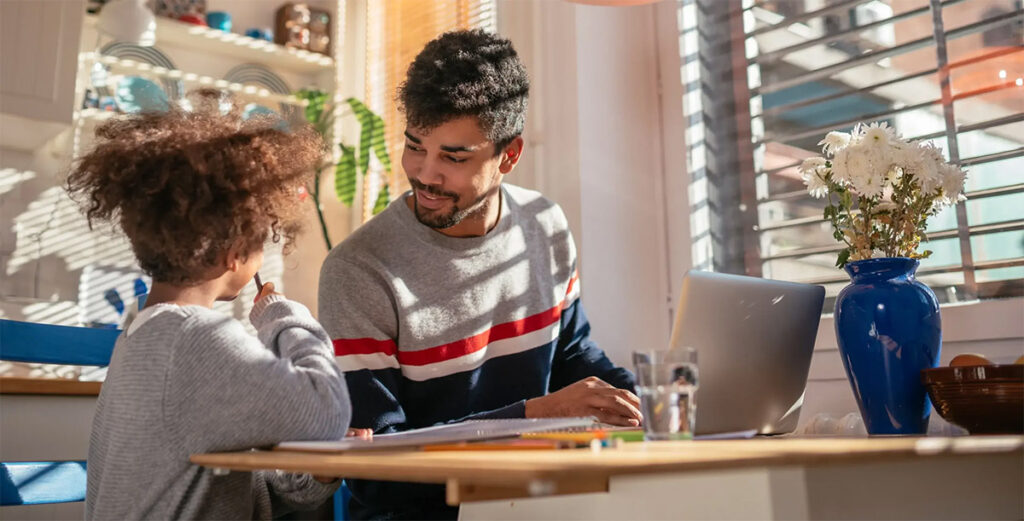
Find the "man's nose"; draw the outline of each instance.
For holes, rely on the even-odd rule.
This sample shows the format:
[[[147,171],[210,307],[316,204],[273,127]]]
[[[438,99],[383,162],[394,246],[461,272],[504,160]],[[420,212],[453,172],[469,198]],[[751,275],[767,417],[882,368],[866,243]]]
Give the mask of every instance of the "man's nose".
[[[443,184],[444,179],[444,175],[440,167],[439,160],[427,157],[423,162],[416,178],[419,181],[425,185],[430,185],[439,186]]]

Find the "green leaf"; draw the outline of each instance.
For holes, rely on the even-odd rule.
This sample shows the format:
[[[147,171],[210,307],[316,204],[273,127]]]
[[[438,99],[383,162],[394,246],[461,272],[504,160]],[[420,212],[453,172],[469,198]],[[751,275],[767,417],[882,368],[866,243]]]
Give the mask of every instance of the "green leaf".
[[[350,206],[353,204],[354,198],[356,191],[357,177],[355,151],[354,147],[341,144],[342,156],[337,166],[336,164],[334,185],[336,195],[343,204]]]
[[[841,251],[838,256],[836,264],[836,267],[843,268],[847,263],[851,254],[850,249],[847,248]]]
[[[378,159],[385,170],[388,172],[392,172],[392,165],[389,153],[387,147],[385,132],[385,125],[383,120],[378,114],[372,114],[374,121],[374,131],[371,144],[374,154]]]
[[[389,186],[386,184],[384,184],[378,194],[378,196],[374,205],[372,213],[375,215],[379,213],[385,209],[391,201],[389,191]]]
[[[307,105],[304,109],[304,116],[307,122],[313,125],[316,130],[323,135],[326,134],[329,127],[326,123],[330,121],[330,112],[327,108],[328,93],[317,90],[303,89],[294,94],[300,99],[307,101]]]
[[[363,175],[368,171],[371,150],[386,171],[391,172],[392,164],[387,148],[384,121],[380,116],[372,111],[362,102],[354,98],[350,98],[346,100],[360,124],[360,138],[358,164]]]
[[[844,208],[849,209],[852,204],[852,199],[849,191],[843,190],[840,194],[840,200]]]
[[[375,130],[376,120],[373,114],[365,104],[358,100],[350,97],[346,101],[350,106],[360,125],[360,132],[358,158],[358,166],[360,174],[365,176],[369,168],[371,147]],[[382,128],[379,132],[383,132]]]

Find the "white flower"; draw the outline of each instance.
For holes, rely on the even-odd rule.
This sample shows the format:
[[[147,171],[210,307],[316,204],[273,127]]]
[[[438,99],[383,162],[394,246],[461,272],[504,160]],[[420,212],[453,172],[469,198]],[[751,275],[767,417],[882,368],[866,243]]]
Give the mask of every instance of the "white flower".
[[[818,171],[809,171],[803,175],[803,179],[810,195],[815,198],[823,198],[828,192],[828,186]]]
[[[886,122],[876,122],[866,126],[858,125],[857,131],[860,136],[863,143],[880,146],[889,146],[891,142],[899,140],[899,136],[891,126],[890,128]]]
[[[961,200],[967,200],[963,195],[966,173],[957,166],[947,164],[943,164],[938,168],[941,179],[941,184],[943,191],[943,197],[948,204],[954,204]]]
[[[852,186],[855,191],[864,197],[873,198],[882,196],[885,184],[885,179],[884,175],[879,175],[870,171],[865,171],[864,173],[855,175],[851,181]]]
[[[822,146],[823,153],[829,154],[827,153],[835,154],[840,150],[849,145],[851,139],[851,135],[847,133],[832,131],[825,136],[825,138],[817,144]]]
[[[819,157],[813,157],[805,159],[799,168],[801,175],[810,195],[816,198],[820,198],[826,195],[828,190],[828,186],[824,179],[824,175],[826,168],[826,159]]]
[[[930,194],[936,191],[942,184],[942,177],[940,173],[940,167],[946,164],[941,149],[930,144],[924,144],[919,147],[920,157],[919,161],[914,166],[915,171],[914,174],[924,194]]]
[[[842,150],[844,162],[839,168],[843,170],[842,176],[858,194],[871,198],[881,195],[886,185],[886,175],[889,169],[888,158],[881,154],[872,147],[857,144],[849,146]],[[837,172],[838,157],[833,164],[833,172]]]
[[[821,157],[810,157],[803,161],[799,168],[800,173],[803,174],[807,173],[809,171],[816,171],[821,168],[825,167],[826,163],[825,159]]]
[[[888,186],[894,186],[898,184],[902,179],[903,171],[899,166],[899,165],[894,162],[890,166],[886,174],[886,181]]]
[[[873,249],[871,254],[871,258],[884,258],[888,257],[885,252],[879,249]]]
[[[848,160],[851,148],[842,148],[837,152],[832,160],[832,179],[839,184],[846,186],[850,184],[850,170],[848,166]]]

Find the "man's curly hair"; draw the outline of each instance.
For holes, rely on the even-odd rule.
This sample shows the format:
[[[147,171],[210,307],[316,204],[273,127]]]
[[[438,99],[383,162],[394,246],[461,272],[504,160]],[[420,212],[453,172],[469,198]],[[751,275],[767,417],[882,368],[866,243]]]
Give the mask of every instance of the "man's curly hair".
[[[429,42],[410,65],[405,82],[399,88],[398,101],[410,127],[429,130],[458,117],[470,115],[478,117],[482,128],[489,140],[495,143],[495,155],[499,152],[524,130],[529,84],[527,73],[510,41],[480,30],[448,32]]]
[[[312,128],[297,125],[282,131],[279,119],[268,117],[243,120],[235,103],[227,114],[220,113],[227,99],[216,90],[200,90],[190,94],[191,112],[175,107],[166,113],[147,113],[111,120],[96,129],[97,146],[74,164],[66,182],[69,193],[83,203],[91,227],[94,220],[116,221],[127,236],[142,270],[156,281],[189,286],[202,282],[204,274],[233,246],[244,256],[259,252],[270,235],[276,243],[283,238],[287,249],[300,229],[299,187],[307,186],[324,153],[323,141]]]

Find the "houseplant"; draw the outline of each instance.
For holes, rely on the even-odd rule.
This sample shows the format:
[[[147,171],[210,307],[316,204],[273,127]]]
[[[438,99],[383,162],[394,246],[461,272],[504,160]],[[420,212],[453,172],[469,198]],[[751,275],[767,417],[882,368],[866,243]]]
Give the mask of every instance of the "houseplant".
[[[827,199],[824,215],[832,224],[835,239],[843,243],[836,265],[849,273],[852,283],[840,292],[835,309],[835,327],[842,359],[869,434],[924,434],[931,410],[919,371],[936,366],[941,346],[941,322],[937,299],[932,291],[914,277],[921,258],[929,257],[931,251],[918,252],[921,242],[926,240],[926,221],[944,207],[963,200],[965,172],[944,160],[941,150],[932,144],[906,141],[884,122],[856,126],[852,133],[830,132],[821,142],[824,157],[807,158],[799,169],[812,197]]]
[[[337,163],[330,159],[316,172],[312,189],[307,191],[312,194],[323,238],[329,251],[333,246],[327,227],[322,208],[320,188],[322,175],[333,169],[335,195],[345,206],[351,206],[354,200],[360,175],[364,177],[369,172],[371,156],[376,157],[382,168],[384,180],[373,205],[373,214],[379,213],[390,203],[391,197],[386,180],[391,171],[392,165],[386,143],[383,119],[360,101],[350,97],[345,100],[348,110],[347,114],[354,115],[360,126],[359,147],[340,143],[341,155]],[[319,90],[303,89],[296,93],[297,97],[307,102],[304,111],[304,118],[325,138],[332,133],[335,111],[327,93]]]

